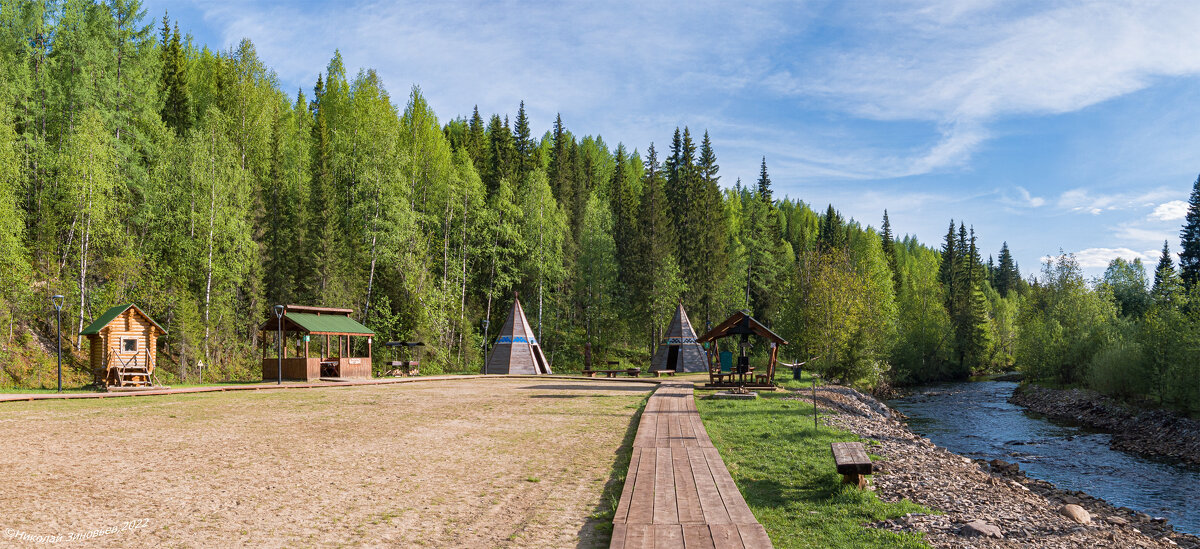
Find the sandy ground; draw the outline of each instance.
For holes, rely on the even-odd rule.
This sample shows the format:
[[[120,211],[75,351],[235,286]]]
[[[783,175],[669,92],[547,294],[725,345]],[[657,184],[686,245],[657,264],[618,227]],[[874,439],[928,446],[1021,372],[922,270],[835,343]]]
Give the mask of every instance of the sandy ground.
[[[607,539],[589,516],[605,506],[601,495],[638,405],[654,386],[646,384],[552,380],[486,379],[327,389],[225,393],[78,401],[9,403],[0,408],[0,545],[34,546],[20,535],[69,536],[93,532],[87,546],[225,547],[234,546],[581,547],[606,546]]]

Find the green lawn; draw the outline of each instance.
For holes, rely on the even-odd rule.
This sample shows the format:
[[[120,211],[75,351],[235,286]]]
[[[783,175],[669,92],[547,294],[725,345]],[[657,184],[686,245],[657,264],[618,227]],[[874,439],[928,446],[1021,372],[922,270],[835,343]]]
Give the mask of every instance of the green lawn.
[[[894,504],[881,502],[874,494],[841,484],[841,477],[836,474],[830,450],[830,442],[861,440],[851,433],[823,426],[814,429],[811,403],[785,399],[791,392],[765,393],[756,401],[742,401],[697,399],[697,405],[708,432],[753,513],[766,529],[776,547],[851,548],[880,547],[926,547],[919,534],[904,534],[864,527],[865,523],[900,516],[907,512],[932,512],[908,501]],[[790,370],[785,370],[789,380],[777,379],[785,386],[793,389],[810,386],[809,382],[792,382]]]

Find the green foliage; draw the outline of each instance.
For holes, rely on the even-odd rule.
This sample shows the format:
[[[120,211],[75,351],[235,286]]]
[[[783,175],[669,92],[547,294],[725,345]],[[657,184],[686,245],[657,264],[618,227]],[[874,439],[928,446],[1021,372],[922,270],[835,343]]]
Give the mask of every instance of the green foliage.
[[[1181,245],[1182,249],[1180,255],[1180,275],[1185,286],[1190,289],[1200,283],[1200,175],[1193,184],[1193,188],[1188,201],[1188,210],[1185,217],[1185,222],[1180,234]]]
[[[1089,289],[1083,279],[1078,263],[1072,254],[1062,254],[1044,263],[1040,285],[1033,288],[1021,312],[1020,327],[1016,349],[1017,365],[1035,379],[1052,379],[1066,383],[1082,382],[1094,354],[1111,342],[1113,335],[1112,325],[1117,316],[1115,307],[1110,299]]]

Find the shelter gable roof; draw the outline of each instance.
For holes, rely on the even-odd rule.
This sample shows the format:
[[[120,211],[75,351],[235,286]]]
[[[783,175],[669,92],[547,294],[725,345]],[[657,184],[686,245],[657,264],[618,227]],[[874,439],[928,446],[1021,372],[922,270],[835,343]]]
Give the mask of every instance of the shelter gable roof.
[[[296,313],[290,312],[285,314],[284,319],[305,332],[373,336],[375,332],[348,316],[337,314],[328,314],[322,315],[307,313]]]
[[[789,344],[786,340],[753,318],[745,311],[738,311],[719,325],[696,340],[702,342],[711,341],[725,337],[741,334],[754,334],[782,345]]]
[[[133,303],[129,303],[115,306],[107,310],[94,321],[81,331],[79,335],[96,335],[110,323],[126,311],[131,308],[164,334],[168,332],[163,328],[143,311]]]

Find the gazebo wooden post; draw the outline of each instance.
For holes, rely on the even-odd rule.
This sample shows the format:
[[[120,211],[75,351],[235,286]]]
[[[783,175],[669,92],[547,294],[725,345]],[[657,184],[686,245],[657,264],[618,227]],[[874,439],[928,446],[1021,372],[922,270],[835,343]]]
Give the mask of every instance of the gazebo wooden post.
[[[769,360],[769,364],[768,373],[769,375],[768,382],[772,384],[775,376],[775,368],[777,361],[777,356],[779,345],[773,342]]]
[[[368,359],[372,358],[372,338],[368,336],[368,350],[367,357]]]
[[[306,360],[308,359],[310,354],[309,345],[309,338],[306,334],[304,341],[304,357]]]

